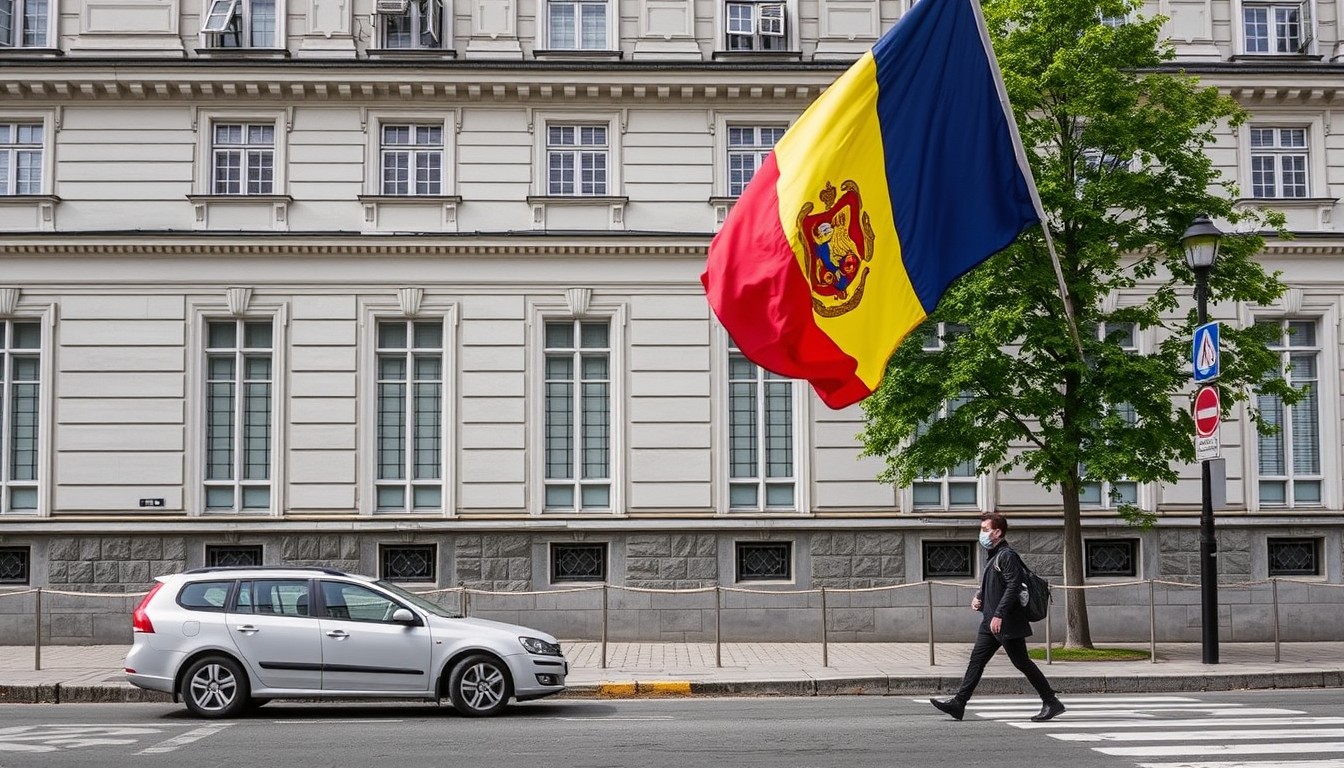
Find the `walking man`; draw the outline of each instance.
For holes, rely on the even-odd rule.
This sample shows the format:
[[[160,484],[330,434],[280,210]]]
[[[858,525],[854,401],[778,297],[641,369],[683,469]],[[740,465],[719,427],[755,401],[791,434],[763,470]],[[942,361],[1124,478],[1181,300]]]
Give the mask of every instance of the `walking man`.
[[[950,699],[930,699],[933,706],[960,721],[963,717],[966,705],[978,684],[987,663],[1002,646],[1015,667],[1024,674],[1042,700],[1043,705],[1039,713],[1029,718],[1035,722],[1047,721],[1064,712],[1065,708],[1042,673],[1028,655],[1026,640],[1032,633],[1019,597],[1024,579],[1024,566],[1018,553],[1009,546],[1005,539],[1008,522],[1004,516],[994,511],[982,515],[979,542],[988,552],[988,558],[983,570],[981,585],[971,603],[971,608],[982,613],[983,617],[962,683],[956,694]]]

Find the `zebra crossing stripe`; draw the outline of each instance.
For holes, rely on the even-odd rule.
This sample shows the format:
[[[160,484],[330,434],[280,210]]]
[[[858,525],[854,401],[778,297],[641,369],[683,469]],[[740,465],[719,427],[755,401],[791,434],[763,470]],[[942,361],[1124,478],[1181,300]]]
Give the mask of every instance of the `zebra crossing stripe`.
[[[1219,731],[1165,731],[1144,733],[1138,732],[1113,732],[1048,734],[1053,738],[1060,741],[1081,742],[1110,741],[1187,741],[1283,739],[1335,738],[1344,737],[1344,728],[1318,729],[1301,728],[1297,729],[1286,728],[1282,729],[1262,729]]]
[[[1302,717],[1240,717],[1226,721],[1211,721],[1207,719],[1143,719],[1121,720],[1092,720],[1058,719],[1048,722],[1010,722],[1009,724],[1022,729],[1044,729],[1139,728],[1169,727],[1180,728],[1239,728],[1247,726],[1293,726],[1316,725],[1344,725],[1344,717],[1324,716],[1306,716]]]
[[[1189,755],[1273,755],[1344,752],[1344,742],[1315,742],[1309,743],[1259,744],[1221,744],[1161,745],[1138,747],[1094,747],[1093,751],[1113,756],[1136,757],[1155,757]],[[1335,760],[1334,765],[1338,768],[1339,761]]]
[[[1228,709],[1216,706],[1204,706],[1180,710],[1179,714],[1202,712],[1208,713],[1210,716],[1230,718],[1226,725],[1239,725],[1243,717],[1261,717],[1273,715],[1299,715],[1304,713],[1300,710],[1277,708],[1254,708]],[[987,719],[1010,720],[1017,718],[1025,718],[1039,710],[1038,705],[1029,709],[979,711],[975,713],[978,717]],[[1091,718],[1108,717],[1126,718],[1145,717],[1144,712],[1150,708],[1140,707],[1138,712],[1131,709],[1089,710],[1078,714]],[[1162,726],[1171,722],[1151,715],[1152,719],[1148,724],[1152,726]],[[1061,723],[1056,720],[1048,723],[1032,724],[1030,726],[1056,727]],[[1068,717],[1068,712],[1076,712],[1075,708],[1070,705],[1064,717]],[[1013,723],[1017,727],[1028,727],[1027,723]],[[1218,725],[1216,721],[1209,725]]]
[[[1206,703],[1194,701],[1186,703],[1167,703],[1143,704],[1137,708],[1143,711],[1193,710],[1204,711],[1213,709],[1224,710],[1245,710],[1246,706],[1239,703]],[[1039,700],[1009,704],[977,704],[973,702],[967,704],[967,709],[977,711],[1037,711],[1040,706]],[[1089,701],[1072,703],[1064,701],[1069,711],[1096,709],[1115,709],[1115,703]]]
[[[1340,760],[1310,760],[1294,761],[1287,761],[1224,761],[1176,762],[1146,763],[1138,763],[1136,768],[1340,768]]]

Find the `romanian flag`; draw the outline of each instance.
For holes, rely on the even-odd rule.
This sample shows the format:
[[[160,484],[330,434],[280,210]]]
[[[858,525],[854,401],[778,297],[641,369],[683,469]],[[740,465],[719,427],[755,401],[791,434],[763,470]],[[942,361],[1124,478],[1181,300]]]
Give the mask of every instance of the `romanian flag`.
[[[827,406],[838,409],[864,399],[878,387],[888,359],[903,338],[929,316],[952,281],[1012,242],[1020,232],[1040,221],[1039,205],[976,0],[919,0],[902,19],[809,107],[764,160],[710,245],[703,283],[711,307],[742,352],[755,363],[779,375],[809,380]]]

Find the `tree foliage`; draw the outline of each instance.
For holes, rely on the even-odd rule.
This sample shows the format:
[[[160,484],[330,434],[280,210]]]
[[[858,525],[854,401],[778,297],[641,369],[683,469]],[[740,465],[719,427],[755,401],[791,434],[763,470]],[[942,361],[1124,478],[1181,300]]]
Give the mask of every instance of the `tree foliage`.
[[[1011,246],[952,285],[925,327],[908,337],[891,358],[882,387],[866,402],[865,453],[886,458],[882,479],[903,486],[971,461],[981,473],[1026,473],[1042,486],[1059,491],[1065,514],[1065,585],[1082,585],[1079,492],[1085,482],[1174,483],[1180,466],[1194,461],[1189,348],[1195,316],[1180,237],[1200,212],[1234,224],[1238,233],[1225,236],[1211,277],[1210,302],[1272,303],[1284,287],[1256,261],[1264,230],[1283,227],[1279,215],[1234,205],[1238,192],[1218,171],[1205,150],[1218,130],[1239,125],[1246,117],[1235,102],[1170,65],[1174,52],[1160,37],[1164,18],[1136,18],[1138,5],[1119,0],[984,0],[983,9],[1060,260],[1081,340],[1081,359],[1071,336],[1055,274],[1040,229],[1025,233]],[[1294,400],[1263,329],[1223,326],[1223,408],[1260,392]],[[1068,645],[1091,645],[1083,591],[1068,590]],[[1129,324],[1152,343],[1133,353],[1121,346]],[[1151,523],[1151,516],[1123,504],[1119,514],[1138,524]],[[930,345],[941,324],[965,326]],[[1112,27],[1100,19],[1128,14],[1130,22]]]

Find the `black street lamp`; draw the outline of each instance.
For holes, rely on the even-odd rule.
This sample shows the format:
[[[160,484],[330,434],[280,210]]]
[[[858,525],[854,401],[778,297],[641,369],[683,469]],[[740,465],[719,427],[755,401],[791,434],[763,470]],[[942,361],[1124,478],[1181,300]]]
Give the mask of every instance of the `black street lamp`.
[[[1203,663],[1216,665],[1219,661],[1216,550],[1212,501],[1212,479],[1210,462],[1204,459],[1201,463],[1202,475],[1202,503],[1200,525],[1200,549],[1201,611]],[[1204,214],[1196,217],[1181,239],[1187,264],[1193,271],[1196,279],[1195,288],[1199,325],[1207,323],[1208,276],[1217,259],[1219,243],[1222,233]]]

